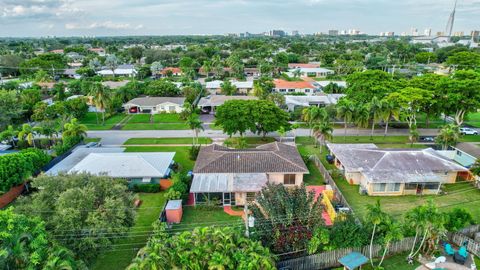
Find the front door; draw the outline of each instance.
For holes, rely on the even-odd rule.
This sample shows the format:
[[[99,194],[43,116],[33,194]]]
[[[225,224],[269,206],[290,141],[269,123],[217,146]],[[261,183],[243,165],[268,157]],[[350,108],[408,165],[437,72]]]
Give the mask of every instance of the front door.
[[[417,195],[421,195],[423,194],[424,184],[419,183],[417,186],[417,190],[416,193]]]
[[[231,204],[231,193],[223,193],[223,205],[226,206],[230,206]]]

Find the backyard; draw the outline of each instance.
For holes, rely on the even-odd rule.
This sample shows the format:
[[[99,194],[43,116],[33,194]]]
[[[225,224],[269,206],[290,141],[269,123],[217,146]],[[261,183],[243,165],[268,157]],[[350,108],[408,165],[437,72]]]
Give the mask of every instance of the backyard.
[[[180,118],[179,114],[172,114],[163,113],[154,115],[146,114],[140,114],[132,115],[122,128],[124,130],[186,130],[190,128]]]
[[[428,199],[432,199],[441,210],[446,211],[451,210],[458,207],[467,209],[473,216],[475,220],[480,220],[480,190],[473,187],[472,182],[458,182],[454,184],[442,185],[445,195],[419,196],[399,196],[385,197],[360,195],[358,185],[351,185],[341,177],[333,177],[336,183],[355,213],[361,218],[365,216],[367,205],[373,204],[378,200],[380,201],[383,209],[388,213],[399,218],[408,210],[427,201]],[[321,154],[320,147],[314,147],[309,138],[304,137],[297,140],[299,151],[303,154],[317,155],[327,169],[331,171],[336,169],[333,165],[327,163],[325,159],[328,150],[323,146]]]
[[[183,215],[182,220],[180,224],[174,226],[174,229],[183,230],[190,230],[194,228],[194,227],[203,226],[245,226],[241,218],[237,216],[231,216],[224,212],[223,208],[219,207],[213,210],[211,209],[205,209],[201,207],[185,206],[183,209]]]
[[[92,268],[96,270],[125,269],[130,264],[132,259],[136,256],[138,249],[144,247],[152,230],[152,225],[159,217],[165,203],[164,192],[159,193],[142,193],[138,194],[142,202],[141,206],[138,209],[135,224],[131,229],[127,236],[119,239],[116,243],[112,245],[112,249],[107,250],[98,256],[95,263]]]
[[[190,147],[184,146],[127,146],[125,152],[175,152],[174,161],[180,164],[185,172],[193,169],[195,162],[189,159],[189,151]]]

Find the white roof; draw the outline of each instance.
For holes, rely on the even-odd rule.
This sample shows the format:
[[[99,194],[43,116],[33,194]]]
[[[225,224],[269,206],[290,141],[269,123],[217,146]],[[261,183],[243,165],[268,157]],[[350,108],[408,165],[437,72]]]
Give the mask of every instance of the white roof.
[[[265,186],[267,182],[267,175],[264,173],[200,173],[194,175],[191,186],[190,193],[217,192],[257,192],[261,190],[263,186]]]
[[[69,173],[84,172],[96,175],[106,174],[111,177],[120,178],[132,178],[155,177],[161,178],[167,175],[170,169],[169,168],[175,154],[174,152],[157,152],[153,153],[92,153],[87,156],[70,170]]]
[[[346,81],[333,81],[328,80],[324,81],[317,81],[312,83],[315,84],[316,84],[322,87],[322,88],[330,84],[331,83],[336,84],[341,87],[344,87],[344,89],[347,85]]]
[[[235,81],[231,80],[230,82],[235,86],[238,88],[253,88],[253,81]],[[223,81],[217,80],[213,81],[211,81],[206,83],[206,88],[209,89],[216,89],[220,88]]]
[[[298,68],[290,69],[289,72],[294,72],[296,70],[300,70],[300,72],[313,73],[313,72],[318,73],[334,73],[334,71],[329,69],[323,68],[310,68],[300,67]]]
[[[341,97],[346,96],[343,94],[324,94],[322,95],[303,96],[289,95],[285,95],[285,103],[288,105],[302,106],[306,107],[315,104],[336,104]]]

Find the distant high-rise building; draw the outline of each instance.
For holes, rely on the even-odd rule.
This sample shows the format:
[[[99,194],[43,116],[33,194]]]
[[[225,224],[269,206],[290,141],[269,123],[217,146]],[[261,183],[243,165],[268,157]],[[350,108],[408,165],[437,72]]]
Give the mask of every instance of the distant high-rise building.
[[[464,32],[462,31],[456,31],[458,32],[454,32],[453,36],[458,37],[463,37],[464,36]]]
[[[385,34],[384,32],[385,36],[389,37],[393,37],[395,35],[394,32],[385,32]]]
[[[300,34],[298,30],[293,30],[291,34],[293,35],[291,36],[299,36]]]
[[[340,33],[340,35],[347,35],[348,34],[347,30],[341,30]]]
[[[445,33],[449,38],[452,34],[453,27],[454,23],[455,15],[456,10],[457,0],[455,0],[453,11],[451,13],[449,17],[445,31]]]
[[[284,37],[286,35],[285,32],[286,31],[280,30],[270,30],[267,34],[268,36],[273,37]]]
[[[430,28],[426,28],[424,31],[424,35],[427,36],[431,36],[432,32],[432,29]]]
[[[471,31],[471,37],[473,42],[477,42],[479,41],[480,31],[478,30],[475,30]]]
[[[412,27],[411,30],[411,35],[414,36],[418,36],[419,35],[418,30],[417,28]]]
[[[336,36],[340,33],[339,32],[338,30],[329,30],[328,33],[328,35],[332,36]]]
[[[436,33],[436,36],[445,36],[445,33],[440,31]]]
[[[406,37],[404,36],[408,36],[407,32],[403,32],[402,31],[401,36]]]
[[[348,31],[348,35],[359,35],[360,33],[360,31],[356,29],[349,29]]]

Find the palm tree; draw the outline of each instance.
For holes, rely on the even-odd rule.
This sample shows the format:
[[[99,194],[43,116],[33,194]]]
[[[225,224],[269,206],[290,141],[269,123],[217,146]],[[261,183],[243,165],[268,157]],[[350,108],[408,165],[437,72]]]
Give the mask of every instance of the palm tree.
[[[410,130],[409,136],[409,140],[411,143],[411,147],[413,147],[413,144],[418,141],[420,135],[416,127],[417,126],[413,126]]]
[[[457,143],[460,137],[460,131],[458,126],[454,124],[448,124],[444,126],[443,126],[436,138],[437,143],[441,144],[442,145],[442,149],[445,150],[447,149],[449,145],[453,145]]]
[[[4,250],[6,254],[2,254],[2,257],[4,256],[7,258],[4,260],[0,257],[3,260],[2,265],[6,264],[7,266],[12,265],[14,269],[25,269],[30,259],[29,246],[34,237],[29,233],[23,233],[21,234],[16,234],[12,237],[6,242],[1,245],[5,247]]]
[[[86,137],[86,131],[89,129],[84,125],[77,122],[79,121],[75,118],[72,118],[70,122],[65,124],[62,136],[65,137]]]
[[[115,77],[115,70],[118,66],[118,59],[115,55],[111,54],[112,55],[108,55],[105,60],[105,64],[112,72],[113,77]]]
[[[302,110],[302,120],[305,121],[310,129],[310,137],[314,136],[313,135],[313,124],[316,122],[327,120],[328,116],[328,115],[324,108],[314,107],[316,106],[309,106],[311,107],[307,107]]]
[[[43,268],[43,270],[72,270],[77,269],[77,262],[72,258],[74,257],[71,251],[65,248],[58,248],[56,249],[50,253],[46,263]]]
[[[384,251],[382,255],[382,257],[377,267],[378,268],[380,269],[381,265],[382,264],[387,253],[391,243],[397,241],[401,240],[403,238],[403,234],[401,225],[397,222],[391,219],[387,219],[387,222],[385,222],[384,229],[386,233],[384,237]]]
[[[102,125],[106,124],[105,123],[105,111],[106,107],[110,104],[111,100],[109,93],[108,93],[106,88],[100,83],[94,83],[92,86],[90,94],[91,95],[93,96],[93,100],[97,109],[97,112],[99,109],[102,113]]]
[[[207,78],[209,78],[209,76],[212,70],[212,61],[208,60],[205,60],[203,63],[202,68],[203,70],[206,74]]]
[[[198,145],[198,135],[201,130],[204,130],[204,128],[201,121],[200,120],[198,115],[196,114],[192,114],[187,118],[186,122],[187,124],[192,130],[194,134],[192,144],[194,147],[197,143]]]
[[[382,119],[385,123],[385,128],[384,137],[388,136],[387,135],[388,130],[389,122],[392,118],[398,121],[400,116],[400,109],[397,105],[397,104],[391,101],[383,100],[381,102]]]
[[[349,100],[344,98],[342,98],[336,107],[337,109],[337,117],[339,118],[343,118],[344,122],[344,140],[346,143],[347,127],[348,122],[351,122],[353,115],[355,111],[355,107],[353,103]]]
[[[355,111],[353,116],[353,120],[355,124],[357,127],[357,136],[359,136],[360,132],[360,128],[367,128],[369,124],[370,117],[370,113],[369,108],[367,105],[358,105],[355,107]]]
[[[371,204],[367,205],[367,213],[366,217],[368,222],[373,224],[372,234],[371,236],[369,253],[370,261],[373,268],[373,260],[372,251],[374,238],[376,231],[377,227],[384,221],[386,215],[381,209],[380,201],[378,199],[375,204],[371,206]]]
[[[373,97],[373,98],[369,104],[369,108],[371,116],[372,121],[371,138],[373,138],[374,129],[375,127],[375,123],[379,121],[381,118],[382,109],[382,105],[378,98],[377,97]]]
[[[315,144],[319,138],[321,142],[320,151],[321,154],[322,150],[326,140],[331,140],[333,137],[333,127],[331,123],[332,122],[326,121],[316,123],[313,127],[313,131],[316,137]]]
[[[32,126],[28,124],[24,124],[23,123],[22,128],[18,134],[19,140],[23,141],[24,140],[26,139],[29,145],[33,146],[34,148],[36,147],[35,142],[35,133],[40,131],[42,129],[39,127],[32,127]]]
[[[12,125],[9,125],[6,130],[2,131],[0,134],[0,141],[6,140],[10,142],[11,142],[13,147],[16,147],[15,142],[15,137],[17,137],[19,132],[15,129],[14,129]]]
[[[51,142],[53,138],[54,137],[52,136],[57,134],[57,122],[52,120],[48,120],[46,121],[42,121],[39,125],[40,131],[39,131],[42,135],[46,136],[49,140]]]

